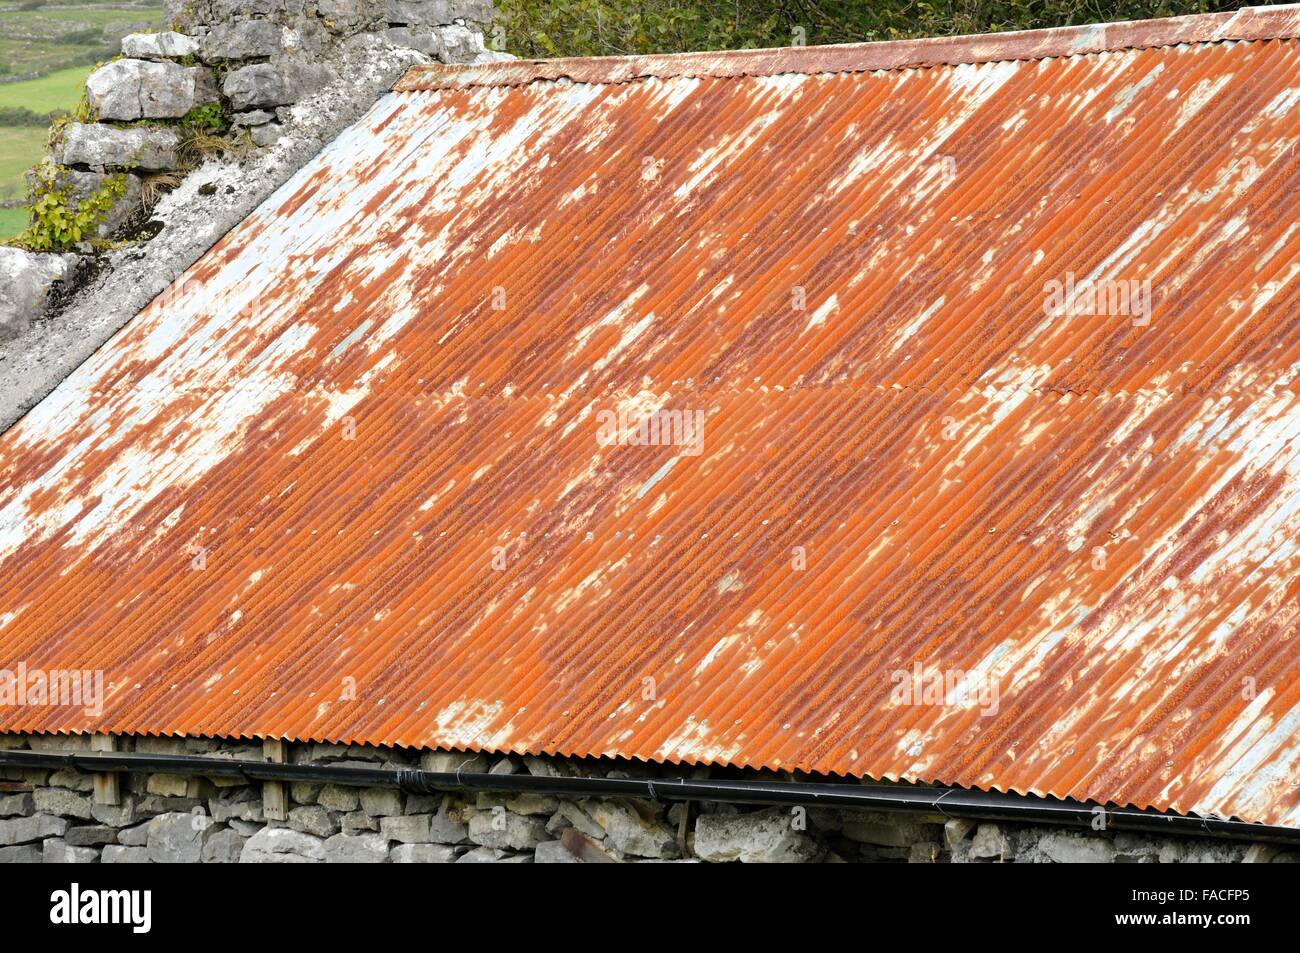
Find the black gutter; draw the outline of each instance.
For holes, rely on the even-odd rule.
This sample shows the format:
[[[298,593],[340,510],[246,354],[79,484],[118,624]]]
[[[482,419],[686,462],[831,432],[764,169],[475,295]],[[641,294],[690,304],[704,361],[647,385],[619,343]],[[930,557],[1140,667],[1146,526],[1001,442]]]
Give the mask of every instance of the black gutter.
[[[525,774],[439,773],[413,769],[343,767],[326,764],[275,763],[214,757],[113,752],[45,752],[0,750],[0,765],[32,769],[72,769],[86,773],[121,772],[237,777],[250,781],[298,781],[369,787],[397,787],[412,793],[451,793],[473,791],[579,797],[626,797],[665,801],[701,801],[927,813],[979,820],[1027,822],[1091,828],[1100,815],[1098,806],[1076,801],[973,790],[897,785],[786,782],[754,780],[634,779],[591,777],[550,777]],[[1179,836],[1194,836],[1300,845],[1300,829],[1213,818],[1204,818],[1115,806],[1104,810],[1105,829]]]

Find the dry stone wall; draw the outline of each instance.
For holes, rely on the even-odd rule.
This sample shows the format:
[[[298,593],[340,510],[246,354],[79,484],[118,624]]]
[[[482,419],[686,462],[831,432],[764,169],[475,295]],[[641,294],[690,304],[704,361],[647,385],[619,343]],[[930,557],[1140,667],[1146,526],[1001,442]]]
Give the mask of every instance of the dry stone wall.
[[[423,795],[387,788],[361,788],[319,783],[289,783],[286,820],[267,819],[261,785],[230,778],[145,774],[121,775],[119,805],[95,803],[92,776],[71,771],[32,771],[3,766],[0,770],[0,863],[429,863],[742,862],[753,863],[886,862],[898,863],[1296,861],[1299,855],[1269,845],[1077,830],[1034,825],[984,822],[930,815],[792,808],[744,808],[728,804],[667,804],[620,798],[567,798],[531,794]],[[605,760],[501,756],[323,744],[290,745],[292,762],[371,767],[420,767],[426,770],[614,777],[708,776],[711,771]],[[202,739],[139,738],[118,740],[124,751],[261,760],[261,745]],[[0,735],[0,749],[87,750],[86,737]]]
[[[493,14],[490,0],[214,0],[169,0],[165,17],[173,29],[162,33],[129,35],[122,40],[123,57],[98,68],[88,78],[86,88],[89,113],[97,120],[93,125],[77,124],[63,133],[56,160],[69,167],[101,174],[110,166],[139,171],[176,170],[185,160],[176,129],[167,126],[121,127],[142,121],[178,122],[193,129],[195,111],[215,105],[222,109],[221,128],[237,142],[242,134],[255,147],[270,147],[293,121],[288,108],[340,78],[330,53],[337,45],[362,35],[381,38],[393,46],[410,48],[445,63],[486,62],[504,55],[486,49],[483,32]]]
[[[53,247],[27,240],[27,248],[6,248],[0,255],[0,341],[23,336],[51,305],[50,290],[86,273],[90,260],[117,248],[109,240],[117,238],[136,244],[152,237],[144,226],[160,196],[209,157],[241,158],[305,134],[294,107],[336,88],[358,97],[339,112],[349,114],[367,106],[384,89],[352,82],[347,73],[370,52],[377,61],[469,63],[488,62],[508,56],[488,48],[484,37],[493,15],[492,0],[168,0],[164,14],[170,30],[125,36],[121,56],[96,68],[87,79],[84,105],[52,131],[49,154],[28,179],[34,195],[52,194],[69,217],[82,214],[85,226]],[[50,251],[76,256],[55,260]]]

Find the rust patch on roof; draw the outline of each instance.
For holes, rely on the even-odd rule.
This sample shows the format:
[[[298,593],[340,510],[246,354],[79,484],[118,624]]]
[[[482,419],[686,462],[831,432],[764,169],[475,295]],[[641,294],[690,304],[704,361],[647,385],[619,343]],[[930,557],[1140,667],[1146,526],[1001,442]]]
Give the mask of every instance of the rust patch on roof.
[[[1097,55],[1071,55],[1065,30],[1045,59],[993,54],[927,69],[769,69],[700,74],[696,56],[646,82],[495,82],[403,82],[0,439],[0,669],[103,671],[103,708],[0,704],[0,730],[214,734],[726,763],[1039,793],[1284,824],[1300,822],[1300,624],[1300,320],[1297,316],[1300,56],[1291,7],[1104,29]]]

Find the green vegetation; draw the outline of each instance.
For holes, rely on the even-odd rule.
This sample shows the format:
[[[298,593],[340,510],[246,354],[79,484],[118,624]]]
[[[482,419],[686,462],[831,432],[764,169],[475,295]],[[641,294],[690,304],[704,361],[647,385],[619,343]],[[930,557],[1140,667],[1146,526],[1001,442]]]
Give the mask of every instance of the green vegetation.
[[[79,201],[75,199],[69,186],[59,183],[59,167],[44,162],[33,169],[33,179],[28,196],[28,227],[15,240],[16,244],[33,251],[61,251],[93,235],[94,228],[105,220],[115,202],[126,192],[126,175],[121,173],[110,176],[97,192]]]
[[[1000,31],[1149,18],[1237,9],[1245,3],[1235,0],[991,0],[743,0],[495,0],[507,51],[526,57],[623,54],[786,46],[800,40],[809,45]]]
[[[202,132],[221,135],[228,129],[229,124],[223,115],[221,105],[218,101],[193,108],[184,116],[179,121],[182,128],[196,133]]]
[[[162,28],[162,0],[135,3],[131,0],[64,0],[0,2],[0,241],[16,236],[27,226],[26,212],[21,206],[26,189],[25,174],[44,154],[50,114],[76,112],[83,93],[84,81],[96,62],[108,59],[118,52],[120,39],[125,33]]]
[[[25,174],[44,154],[49,131],[44,125],[0,126],[0,206],[21,205],[26,189]],[[25,216],[21,208],[0,207],[0,212],[7,213],[0,216],[0,241],[10,238],[22,230],[26,223]],[[29,85],[24,84],[0,84],[0,96],[6,94],[10,86]],[[17,215],[6,214],[12,211]],[[71,103],[76,102],[75,95]]]
[[[0,110],[6,107],[23,108],[36,113],[45,113],[72,109],[82,94],[85,80],[92,68],[93,63],[56,71],[36,79],[0,84]]]
[[[88,65],[117,53],[119,39],[128,32],[160,28],[162,21],[161,1],[134,4],[128,0],[111,3],[93,4],[59,0],[27,9],[29,3],[7,3],[0,6],[0,76],[42,75],[74,65]]]
[[[41,128],[23,127],[21,128],[6,128],[0,135],[0,182],[6,182],[22,175],[31,165],[31,161],[24,161],[25,157],[31,155],[33,148],[38,151],[44,147],[49,130]]]
[[[0,107],[0,127],[16,126],[47,127],[58,113],[35,113],[20,107]]]
[[[24,176],[26,172],[43,153],[49,131],[41,127],[0,128],[0,203],[8,204],[22,200],[26,190]],[[7,237],[13,232],[0,232],[0,238]]]
[[[0,240],[18,235],[26,228],[27,217],[26,208],[0,208]]]

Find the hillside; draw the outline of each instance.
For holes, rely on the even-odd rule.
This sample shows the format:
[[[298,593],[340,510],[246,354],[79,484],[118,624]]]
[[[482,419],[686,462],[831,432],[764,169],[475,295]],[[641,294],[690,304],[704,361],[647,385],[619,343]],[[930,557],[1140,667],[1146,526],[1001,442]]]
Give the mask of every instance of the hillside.
[[[134,31],[157,29],[163,24],[161,2],[133,3],[127,0],[105,3],[95,2],[24,0],[19,3],[0,3],[0,239],[11,237],[23,228],[25,218],[21,206],[25,190],[23,172],[39,159],[45,143],[45,114],[70,110],[80,97],[84,79],[95,64],[116,54],[121,36]]]

